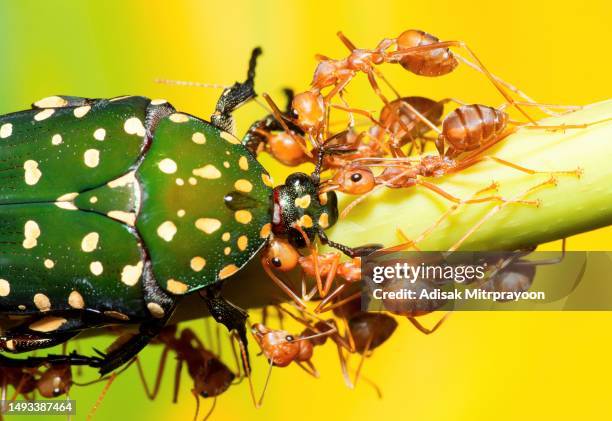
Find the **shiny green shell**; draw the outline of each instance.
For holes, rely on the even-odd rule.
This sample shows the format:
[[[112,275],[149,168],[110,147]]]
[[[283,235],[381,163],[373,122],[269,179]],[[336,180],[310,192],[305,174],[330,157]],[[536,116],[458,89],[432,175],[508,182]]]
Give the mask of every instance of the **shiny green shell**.
[[[141,97],[125,97],[108,100],[90,100],[86,105],[68,106],[61,96],[41,100],[41,108],[0,116],[0,310],[5,314],[74,310],[92,310],[118,320],[131,320],[160,315],[159,305],[149,299],[145,289],[155,287],[174,295],[188,293],[228,277],[240,268],[260,249],[269,234],[271,189],[264,169],[235,138],[206,122],[185,114],[175,113],[162,118],[149,134],[145,129],[148,113],[165,103]],[[241,199],[230,204],[225,197]]]

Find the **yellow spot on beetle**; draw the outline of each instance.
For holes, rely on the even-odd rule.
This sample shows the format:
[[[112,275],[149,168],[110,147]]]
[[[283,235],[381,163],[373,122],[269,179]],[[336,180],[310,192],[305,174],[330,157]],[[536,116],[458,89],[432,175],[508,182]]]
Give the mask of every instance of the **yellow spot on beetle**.
[[[186,213],[187,212],[183,209],[179,209],[177,212],[177,216],[180,218],[184,217]]]
[[[153,302],[149,302],[151,303],[147,303],[147,308],[152,316],[155,318],[163,318],[165,314],[165,312],[163,308],[158,304]]]
[[[211,234],[220,228],[222,224],[219,220],[212,218],[198,218],[195,223],[196,228],[208,234]]]
[[[28,220],[24,226],[24,240],[22,244],[23,248],[28,249],[34,248],[37,244],[37,239],[41,236],[41,231],[37,223],[32,220]]]
[[[133,135],[137,135],[141,137],[145,137],[146,131],[140,119],[136,117],[131,117],[125,121],[124,126],[124,131],[129,134]]]
[[[176,172],[177,170],[177,165],[175,161],[169,158],[165,158],[158,163],[158,166],[161,171],[167,174],[172,174]]]
[[[239,269],[236,265],[232,264],[230,264],[221,269],[219,273],[219,279],[221,280],[226,278],[232,275],[238,271]]]
[[[49,108],[42,111],[41,111],[34,116],[34,120],[37,121],[42,121],[48,118],[54,114],[55,110],[56,109],[50,108]]]
[[[55,266],[55,262],[53,260],[49,259],[45,259],[44,261],[44,265],[47,269],[51,269]]]
[[[61,326],[67,322],[67,319],[61,317],[49,316],[50,317],[45,317],[41,319],[34,322],[28,326],[30,330],[41,332],[50,332],[55,331],[61,327]]]
[[[232,144],[239,144],[241,143],[239,139],[227,132],[223,131],[221,131],[220,134],[221,138]]]
[[[195,256],[197,257],[193,257],[190,261],[190,266],[192,270],[196,272],[200,272],[205,266],[206,264],[206,260],[199,256]]]
[[[48,108],[63,107],[67,106],[68,102],[67,100],[61,97],[57,96],[49,96],[35,102],[34,106],[38,108]]]
[[[176,178],[175,182],[176,182],[177,185],[182,186],[185,184],[184,180],[181,178]]]
[[[328,228],[329,226],[329,217],[327,213],[322,213],[319,218],[318,221],[318,225],[322,228]]]
[[[263,238],[267,238],[270,236],[271,232],[271,224],[269,223],[267,223],[261,228],[260,233],[260,237]]]
[[[142,274],[143,266],[143,262],[139,262],[135,265],[127,265],[123,267],[121,275],[121,282],[128,286],[132,286],[136,284],[140,278]]]
[[[128,212],[117,210],[112,210],[114,211],[109,211],[107,214],[108,217],[115,219],[124,223],[130,226],[134,226],[136,221],[136,214],[132,212]]]
[[[238,248],[242,251],[243,251],[247,248],[248,244],[248,237],[244,235],[243,235],[239,237],[237,241]]]
[[[319,195],[319,201],[321,205],[326,205],[328,201],[328,193],[323,193]]]
[[[57,146],[63,143],[63,139],[61,135],[59,134],[54,134],[51,141],[52,145]]]
[[[91,273],[97,276],[101,275],[103,272],[103,267],[102,263],[98,261],[95,261],[90,264],[90,269]]]
[[[98,166],[100,159],[100,151],[96,149],[88,149],[84,154],[84,161],[85,165],[91,168],[94,168]]]
[[[203,133],[199,132],[195,132],[192,136],[192,141],[197,144],[205,144],[206,142],[206,137]]]
[[[308,215],[304,215],[298,220],[298,224],[302,227],[306,228],[310,228],[313,226],[313,222],[311,217]]]
[[[245,171],[249,169],[249,165],[248,160],[245,156],[241,156],[243,157],[240,157],[238,162],[239,168]]]
[[[250,211],[244,210],[239,210],[235,212],[235,220],[243,224],[248,224],[252,219],[252,215]]]
[[[225,247],[224,249],[224,253],[225,255],[229,255],[231,252],[231,248],[229,247]]]
[[[81,106],[74,109],[73,112],[74,116],[77,118],[81,118],[87,114],[91,109],[91,106],[87,105],[83,106]]]
[[[269,187],[273,187],[273,181],[271,177],[268,174],[262,173],[261,177],[264,184]]]
[[[6,123],[1,126],[0,127],[0,138],[4,139],[12,135],[13,125],[10,123]]]
[[[51,307],[51,303],[48,297],[42,293],[38,293],[33,296],[33,301],[36,307],[41,311],[49,311]]]
[[[247,180],[244,179],[240,179],[235,182],[234,187],[237,190],[243,192],[248,193],[252,191],[253,187],[252,183]]]
[[[84,300],[81,294],[77,291],[73,290],[70,294],[68,298],[68,303],[72,308],[79,309],[83,309],[85,306]]]
[[[106,135],[106,130],[103,128],[99,128],[95,130],[93,135],[94,139],[99,140],[97,141],[102,141],[105,139]]]
[[[190,185],[195,185],[197,184],[197,180],[193,177],[189,177],[188,181]]]
[[[99,239],[99,234],[96,232],[91,232],[89,233],[83,237],[81,244],[81,248],[84,252],[88,253],[93,251],[97,248]]]
[[[9,295],[10,293],[10,283],[5,279],[0,279],[0,295],[1,297],[5,297]]]
[[[25,178],[25,183],[31,186],[37,184],[40,179],[43,173],[39,170],[37,161],[32,160],[28,160],[24,162]]]
[[[216,179],[221,177],[221,172],[213,165],[209,164],[203,167],[194,169],[192,172],[194,175],[207,179]]]
[[[123,187],[129,184],[135,183],[136,181],[135,175],[135,171],[131,171],[120,177],[107,183],[107,186],[111,188]]]
[[[177,231],[177,228],[175,224],[171,221],[165,221],[158,227],[157,232],[158,236],[168,242],[172,241],[172,240],[175,235]]]
[[[92,196],[89,200],[90,203],[93,204],[97,203],[98,199],[97,196]]]
[[[175,123],[183,123],[189,121],[189,119],[187,115],[180,113],[174,113],[169,116],[169,118],[170,120]]]
[[[154,99],[149,103],[152,105],[160,105],[164,104],[168,102],[166,99]]]
[[[188,285],[180,281],[173,279],[169,279],[167,282],[167,290],[172,293],[177,295],[181,295],[188,291]]]
[[[303,209],[307,209],[310,206],[311,202],[311,197],[308,193],[306,195],[299,197],[294,200],[295,206],[299,207]]]
[[[228,232],[224,232],[222,236],[222,240],[226,242],[230,240],[231,236],[232,235]]]

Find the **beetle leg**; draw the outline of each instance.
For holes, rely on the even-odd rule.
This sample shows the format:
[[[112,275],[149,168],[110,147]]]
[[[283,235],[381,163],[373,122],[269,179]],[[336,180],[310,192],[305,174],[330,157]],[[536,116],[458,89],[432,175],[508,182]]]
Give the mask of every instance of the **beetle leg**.
[[[101,375],[107,374],[127,362],[133,359],[153,338],[159,334],[172,314],[172,312],[168,312],[164,318],[142,323],[139,328],[139,333],[135,335],[120,347],[118,349],[108,353],[105,357],[100,367],[99,371]]]
[[[93,367],[99,367],[102,361],[102,359],[98,357],[93,357],[83,356],[74,352],[67,355],[58,355],[50,354],[44,357],[34,357],[32,356],[22,359],[8,357],[0,353],[0,367],[31,368],[36,368],[45,365],[54,365],[67,364],[73,366],[80,366],[85,365]]]
[[[23,332],[22,331],[14,332],[9,331],[4,335],[0,336],[0,351],[15,353],[19,353],[31,351],[43,348],[47,348],[64,343],[78,333],[77,331],[57,332],[49,336],[40,334]]]
[[[249,100],[255,97],[254,85],[255,69],[257,57],[261,54],[261,50],[258,46],[252,52],[247,75],[247,79],[242,83],[237,82],[229,88],[224,89],[215,107],[215,111],[211,117],[212,124],[224,131],[234,134],[234,121],[231,113]]]
[[[246,331],[246,321],[248,317],[247,312],[228,301],[221,295],[222,282],[217,282],[201,290],[200,294],[205,301],[211,315],[218,323],[222,323],[230,332],[236,331],[240,340],[246,349],[248,342]],[[247,349],[244,364],[245,371],[250,371],[249,358]]]

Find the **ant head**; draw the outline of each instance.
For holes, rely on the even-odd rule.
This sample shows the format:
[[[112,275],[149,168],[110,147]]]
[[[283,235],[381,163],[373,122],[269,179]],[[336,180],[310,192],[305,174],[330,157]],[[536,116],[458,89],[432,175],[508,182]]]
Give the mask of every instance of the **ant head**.
[[[297,120],[297,124],[303,129],[308,132],[317,130],[323,123],[325,116],[325,105],[324,100],[321,94],[309,91],[305,91],[296,95],[292,101],[292,108]]]
[[[301,341],[297,341],[295,337],[288,332],[283,330],[270,329],[259,323],[255,323],[252,328],[252,332],[256,340],[261,347],[266,357],[275,365],[281,367],[287,366],[299,356],[301,349]]]
[[[337,198],[334,192],[320,193],[318,182],[311,177],[303,173],[294,173],[287,177],[284,185],[279,186],[274,189],[274,197],[272,229],[274,234],[281,237],[288,238],[290,244],[298,248],[305,247],[308,241],[314,240],[319,232],[335,224],[338,218]],[[309,238],[304,238],[302,232]]]
[[[270,241],[265,254],[265,258],[268,265],[278,270],[285,272],[292,270],[297,266],[300,256],[296,249],[286,240],[276,238],[272,238]]]
[[[72,382],[71,366],[61,366],[54,366],[47,369],[41,376],[38,381],[37,387],[40,394],[46,398],[51,398],[63,395],[69,392]]]
[[[213,358],[206,360],[205,364],[198,366],[197,370],[193,377],[194,383],[194,390],[201,396],[205,398],[218,396],[227,390],[235,378],[235,374],[224,364],[218,358]]]
[[[373,173],[368,167],[356,165],[350,165],[339,170],[331,179],[331,185],[342,192],[357,195],[364,194],[372,190],[376,186],[376,181]]]
[[[305,153],[302,146],[298,144],[294,136],[293,136],[283,131],[272,133],[268,136],[267,144],[270,152],[277,160],[286,165],[291,166],[296,166],[308,161],[308,157]]]

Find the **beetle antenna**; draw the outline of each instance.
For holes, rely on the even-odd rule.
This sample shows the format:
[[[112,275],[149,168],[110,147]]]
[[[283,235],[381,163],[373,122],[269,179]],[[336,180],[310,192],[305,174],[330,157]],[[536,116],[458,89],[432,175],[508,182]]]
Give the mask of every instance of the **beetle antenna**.
[[[214,84],[198,82],[182,80],[178,80],[158,78],[154,80],[155,83],[162,84],[182,86],[193,87],[209,88],[216,89],[226,89],[230,87],[229,85],[218,84]]]

